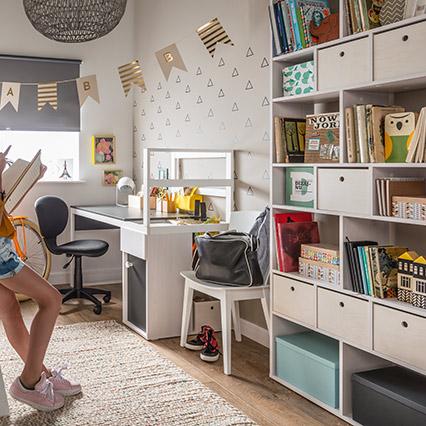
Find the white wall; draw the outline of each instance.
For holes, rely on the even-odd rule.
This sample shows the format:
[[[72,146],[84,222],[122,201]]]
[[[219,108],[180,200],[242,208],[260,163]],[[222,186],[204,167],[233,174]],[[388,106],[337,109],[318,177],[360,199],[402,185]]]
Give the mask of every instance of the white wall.
[[[114,134],[117,139],[117,148],[118,162],[114,168],[121,169],[127,174],[132,174],[132,146],[133,130],[132,107],[132,93],[126,100],[122,90],[117,70],[118,66],[133,60],[134,38],[134,0],[129,0],[126,12],[121,22],[112,33],[98,40],[79,44],[66,44],[49,40],[33,29],[24,12],[22,0],[2,0],[1,5],[2,22],[0,26],[0,53],[4,54],[82,59],[81,75],[97,74],[101,103],[99,105],[89,98],[82,109],[82,127],[80,139],[80,178],[86,182],[80,184],[54,183],[39,183],[26,198],[16,213],[24,214],[34,217],[33,203],[39,196],[47,194],[61,196],[68,204],[111,204],[115,199],[114,188],[101,186],[102,168],[91,165],[91,135],[96,134]],[[85,260],[84,268],[87,281],[120,280],[120,258],[118,233],[114,231],[92,234],[111,243],[111,251],[101,258]],[[62,271],[63,259],[55,257],[51,279],[56,283],[68,278]],[[81,233],[80,238],[89,237],[91,233]]]
[[[137,92],[134,114],[135,120],[135,150],[134,171],[137,182],[141,184],[142,148],[147,147],[232,149],[236,151],[236,209],[263,209],[268,202],[269,175],[268,171],[270,90],[270,35],[267,6],[268,0],[155,0],[139,0],[136,5],[135,40],[136,56],[141,59],[147,88],[145,93]],[[219,19],[235,45],[218,45],[214,59],[210,56],[195,30],[215,17]],[[167,82],[154,53],[175,42],[187,67],[187,72],[173,69]],[[242,310],[243,316],[264,326],[258,304],[243,304]],[[210,108],[214,114],[213,118],[208,116]],[[238,111],[233,111],[234,102],[238,106]],[[207,86],[210,78],[214,86]],[[224,97],[218,96],[222,88]],[[249,80],[253,89],[247,88]],[[203,103],[196,103],[200,96]],[[178,102],[182,108],[175,109]],[[222,57],[224,65],[219,66]],[[233,76],[235,68],[238,74]]]

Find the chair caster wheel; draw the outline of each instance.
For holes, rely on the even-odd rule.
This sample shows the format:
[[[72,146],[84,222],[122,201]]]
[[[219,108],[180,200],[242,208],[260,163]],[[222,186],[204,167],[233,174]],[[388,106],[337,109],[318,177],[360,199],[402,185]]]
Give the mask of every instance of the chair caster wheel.
[[[111,296],[112,295],[108,294],[103,297],[103,301],[106,303],[109,303],[111,300]]]
[[[100,315],[102,311],[102,305],[96,305],[93,310],[93,311],[96,315]]]

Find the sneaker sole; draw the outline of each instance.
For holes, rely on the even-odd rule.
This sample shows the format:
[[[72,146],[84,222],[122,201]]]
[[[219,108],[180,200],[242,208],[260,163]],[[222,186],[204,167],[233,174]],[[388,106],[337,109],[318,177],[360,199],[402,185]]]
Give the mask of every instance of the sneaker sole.
[[[203,346],[194,345],[187,343],[185,343],[185,348],[193,351],[201,351],[203,348]]]
[[[12,392],[9,392],[12,397],[16,400],[22,403],[30,406],[38,411],[49,412],[57,410],[63,407],[65,405],[63,404],[57,407],[47,407],[24,399],[14,395]]]
[[[202,353],[200,353],[200,357],[203,361],[210,362],[215,362],[219,359],[220,355],[220,354],[215,355],[217,356],[207,356]]]
[[[80,390],[55,390],[55,393],[62,395],[62,396],[67,397],[75,396],[81,393],[82,391],[82,389],[78,389]]]

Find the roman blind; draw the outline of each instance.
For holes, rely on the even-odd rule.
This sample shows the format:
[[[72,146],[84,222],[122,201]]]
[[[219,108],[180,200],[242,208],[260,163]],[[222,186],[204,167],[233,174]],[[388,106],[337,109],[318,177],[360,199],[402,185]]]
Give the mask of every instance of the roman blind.
[[[80,109],[77,90],[75,81],[58,84],[57,89],[58,102],[56,111],[49,105],[45,105],[41,111],[37,111],[37,85],[21,85],[19,108],[17,112],[9,102],[0,112],[0,130],[51,131],[80,131]],[[0,55],[0,82],[41,83],[69,80],[79,78],[81,61],[75,60],[40,58]]]

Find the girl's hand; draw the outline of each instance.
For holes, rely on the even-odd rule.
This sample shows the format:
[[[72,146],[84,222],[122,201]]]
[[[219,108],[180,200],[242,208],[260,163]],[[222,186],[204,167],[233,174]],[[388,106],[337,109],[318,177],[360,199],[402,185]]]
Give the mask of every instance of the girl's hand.
[[[0,153],[0,172],[1,174],[4,170],[7,164],[7,160],[6,157],[11,147],[11,145],[9,145],[7,149],[4,152]]]

